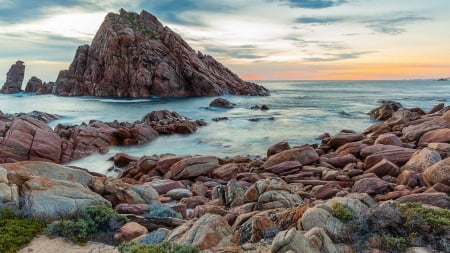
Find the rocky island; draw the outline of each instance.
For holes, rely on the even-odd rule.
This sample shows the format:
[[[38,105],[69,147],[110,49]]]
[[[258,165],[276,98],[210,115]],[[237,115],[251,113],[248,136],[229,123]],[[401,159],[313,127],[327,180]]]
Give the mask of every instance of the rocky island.
[[[59,73],[53,93],[64,96],[133,97],[131,98],[156,96],[165,97],[204,96],[214,96],[227,94],[240,95],[268,95],[268,91],[263,87],[256,84],[244,81],[212,57],[195,51],[177,34],[169,28],[162,25],[155,16],[145,11],[139,14],[127,12],[122,9],[119,14],[109,13],[94,38],[91,45],[83,45],[78,48],[70,68]]]

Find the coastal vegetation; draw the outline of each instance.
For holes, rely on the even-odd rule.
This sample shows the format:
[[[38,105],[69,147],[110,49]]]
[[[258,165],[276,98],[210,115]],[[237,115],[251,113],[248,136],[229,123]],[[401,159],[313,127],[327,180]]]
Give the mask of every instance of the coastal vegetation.
[[[0,211],[0,252],[5,253],[12,253],[16,252],[26,244],[30,242],[33,238],[44,230],[46,223],[42,221],[33,218],[25,217],[11,209],[7,208],[2,208]]]

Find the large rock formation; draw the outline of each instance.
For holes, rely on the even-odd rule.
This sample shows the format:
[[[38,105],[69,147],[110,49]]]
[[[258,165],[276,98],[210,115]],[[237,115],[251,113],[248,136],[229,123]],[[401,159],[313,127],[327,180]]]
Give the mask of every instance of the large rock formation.
[[[25,68],[24,62],[19,60],[15,64],[11,65],[11,66],[7,74],[7,78],[6,81],[0,91],[0,93],[4,93],[9,94],[16,93],[21,91],[22,83],[24,78]]]
[[[211,57],[195,51],[177,34],[167,27],[165,27],[150,13],[143,11],[139,14],[127,12],[121,8],[120,14],[109,13],[106,17],[93,40],[91,46],[83,45],[78,48],[69,70],[64,70],[59,73],[53,93],[64,96],[79,96],[83,95],[125,97],[139,97],[160,96],[164,97],[177,96],[211,96],[222,95],[227,93],[239,95],[268,95],[268,91],[264,87],[244,81],[235,74]]]
[[[28,82],[27,83],[25,90],[25,92],[37,92],[39,89],[43,84],[42,80],[35,76],[32,76]]]

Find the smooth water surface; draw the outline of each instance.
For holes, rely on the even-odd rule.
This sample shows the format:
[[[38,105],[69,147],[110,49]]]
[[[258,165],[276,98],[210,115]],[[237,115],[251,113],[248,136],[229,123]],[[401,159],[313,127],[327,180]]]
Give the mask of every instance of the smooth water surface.
[[[52,127],[59,123],[72,125],[87,122],[92,119],[107,121],[119,120],[132,122],[140,119],[146,114],[154,110],[168,109],[192,119],[204,119],[209,126],[199,128],[196,133],[189,135],[162,136],[147,145],[126,147],[113,147],[109,153],[103,156],[95,155],[70,163],[103,173],[106,167],[112,166],[105,161],[117,152],[121,151],[137,156],[168,153],[181,154],[208,154],[220,157],[239,155],[265,155],[267,148],[271,145],[281,141],[288,141],[292,146],[318,142],[315,138],[326,131],[333,135],[343,129],[361,131],[376,122],[370,120],[367,112],[379,105],[378,100],[395,100],[407,107],[419,107],[427,110],[437,103],[448,101],[450,93],[450,82],[442,82],[426,80],[416,81],[263,81],[259,83],[270,90],[271,96],[265,97],[231,96],[222,96],[237,105],[232,109],[208,108],[209,103],[215,98],[211,97],[179,98],[158,98],[127,100],[123,99],[106,99],[90,97],[61,97],[50,95],[35,96],[26,94],[0,95],[0,110],[5,113],[28,112],[35,110],[62,115],[61,119],[50,123]],[[270,107],[269,111],[251,110],[250,106],[264,104]],[[229,120],[217,122],[211,120],[216,117],[228,117]],[[261,117],[261,121],[253,122],[248,120],[254,117]]]

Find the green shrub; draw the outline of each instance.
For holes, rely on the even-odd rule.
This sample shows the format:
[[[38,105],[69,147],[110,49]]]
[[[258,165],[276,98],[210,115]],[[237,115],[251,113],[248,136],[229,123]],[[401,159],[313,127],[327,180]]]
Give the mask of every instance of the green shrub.
[[[182,215],[179,213],[175,211],[170,207],[165,205],[157,204],[155,204],[150,206],[150,210],[149,213],[145,214],[144,216],[148,218],[150,217],[165,218],[171,217],[174,218],[182,219]]]
[[[45,223],[36,219],[21,217],[17,215],[10,209],[0,209],[0,252],[5,253],[11,253],[16,252],[26,244],[28,243],[38,234],[45,228]]]
[[[65,237],[77,243],[84,243],[100,233],[106,233],[112,235],[119,228],[129,220],[125,216],[117,214],[114,210],[106,206],[89,206],[81,208],[81,209],[73,220],[64,219],[48,225],[45,231],[46,235],[51,236],[60,236]]]
[[[351,209],[350,209],[345,205],[340,203],[336,203],[332,205],[332,210],[331,214],[335,217],[343,221],[350,221],[355,219],[355,217]]]
[[[432,227],[436,230],[443,230],[447,229],[450,225],[450,210],[444,209],[440,209],[428,208],[424,207],[419,203],[406,203],[400,207],[401,214],[405,221],[404,225],[410,228],[421,227],[428,225]]]
[[[160,244],[152,245],[147,245],[139,244],[131,242],[132,243],[127,243],[119,245],[119,251],[122,253],[199,253],[200,249],[197,247],[189,245],[183,245],[166,242]]]
[[[383,236],[381,239],[381,247],[385,250],[389,252],[402,252],[406,251],[407,247],[407,241],[405,238],[401,237]]]

